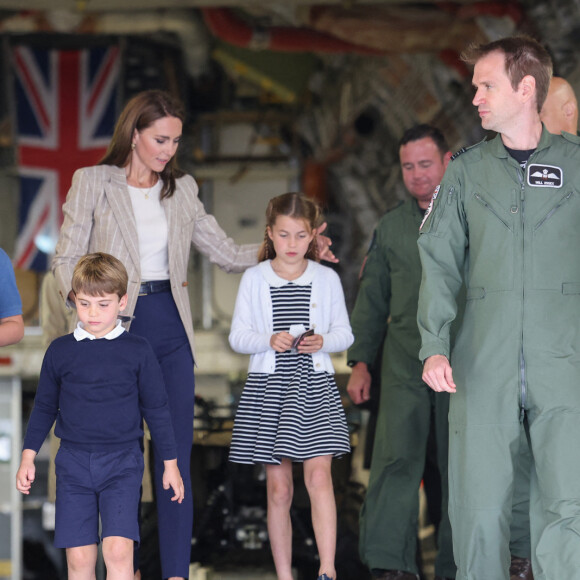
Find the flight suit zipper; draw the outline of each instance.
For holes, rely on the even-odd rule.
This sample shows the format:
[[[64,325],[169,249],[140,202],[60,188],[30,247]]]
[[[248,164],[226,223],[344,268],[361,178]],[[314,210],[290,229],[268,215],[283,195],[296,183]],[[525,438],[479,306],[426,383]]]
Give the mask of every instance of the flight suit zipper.
[[[488,202],[483,199],[479,193],[475,193],[474,197],[489,211],[495,216],[509,229],[511,229],[509,225],[505,220]]]
[[[570,199],[574,191],[569,191],[566,195],[562,197],[558,203],[552,208],[549,211],[535,226],[534,231],[538,230],[546,221],[552,217],[552,215]]]
[[[526,367],[524,355],[524,326],[525,304],[525,170],[518,170],[518,176],[520,183],[521,222],[522,248],[522,299],[521,322],[521,336],[520,363],[520,404],[519,421],[523,423],[525,416],[525,410],[527,394],[526,373]]]

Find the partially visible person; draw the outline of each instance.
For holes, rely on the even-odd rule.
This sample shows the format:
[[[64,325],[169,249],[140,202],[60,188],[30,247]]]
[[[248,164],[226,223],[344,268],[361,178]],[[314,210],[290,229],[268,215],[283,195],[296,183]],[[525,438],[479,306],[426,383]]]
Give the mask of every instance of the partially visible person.
[[[177,464],[177,453],[162,373],[151,347],[145,339],[127,333],[117,319],[127,303],[127,271],[119,260],[103,252],[83,256],[73,271],[72,286],[79,322],[74,332],[53,340],[45,354],[34,405],[24,440],[21,463],[16,476],[17,490],[28,495],[36,475],[34,458],[56,419],[56,435],[62,439],[56,460],[57,487],[56,496],[55,547],[66,549],[68,579],[75,580],[94,578],[101,519],[103,551],[108,580],[133,580],[133,544],[139,541],[138,511],[143,462],[140,440],[143,436],[142,417],[147,421],[158,453],[163,462],[162,485],[176,505],[183,503],[184,487]]]
[[[52,271],[45,272],[41,285],[39,314],[45,348],[47,348],[54,339],[68,333],[70,328],[73,315],[73,310],[67,307],[63,301],[59,293],[55,277]]]
[[[576,135],[578,130],[578,105],[576,96],[572,87],[566,80],[560,77],[552,77],[546,100],[540,112],[540,118],[550,133],[559,134],[563,131]]]
[[[158,518],[161,565],[163,578],[188,578],[193,520],[193,506],[190,473],[190,457],[193,440],[194,389],[194,335],[187,277],[191,245],[227,272],[240,272],[257,262],[258,244],[237,246],[220,227],[214,217],[206,212],[198,197],[198,186],[193,178],[177,168],[175,155],[181,138],[185,113],[181,103],[164,91],[150,90],[138,94],[127,103],[118,120],[109,148],[99,165],[77,170],[63,208],[64,218],[52,266],[63,299],[70,298],[72,271],[79,258],[87,252],[102,251],[116,256],[128,268],[129,280],[125,328],[149,340],[161,366],[166,386],[178,450],[178,462],[185,485],[184,507],[176,505],[162,485],[163,464],[160,457],[154,457],[154,478]],[[319,235],[318,243],[326,259],[336,261],[328,247],[329,239]]]
[[[10,259],[4,250],[0,248],[0,347],[17,343],[24,337],[24,325],[22,313],[22,305],[21,298],[16,285],[14,270]]]
[[[45,274],[41,284],[39,313],[42,332],[42,337],[45,351],[53,340],[68,333],[70,328],[73,313],[73,309],[67,307],[60,296],[54,275],[52,271],[45,272]],[[54,427],[49,435],[50,453],[50,458],[48,472],[48,501],[54,502],[56,493],[56,482],[54,464],[54,459],[58,450],[59,444],[59,440],[54,434]]]
[[[320,559],[318,580],[336,580],[335,561],[337,517],[331,472],[331,459],[350,452],[349,433],[329,353],[345,350],[353,341],[340,280],[334,271],[318,263],[316,236],[321,221],[317,205],[310,199],[298,193],[288,193],[271,199],[266,212],[266,231],[258,265],[246,271],[240,283],[229,340],[234,351],[250,354],[249,373],[236,414],[231,445],[230,462],[265,465],[267,478],[267,517],[269,537],[278,580],[292,580],[292,527],[290,513],[293,491],[292,462],[303,462],[305,484],[310,498],[313,527]]]
[[[513,499],[513,514],[511,528],[510,551],[512,555],[510,570],[510,580],[533,580],[531,560],[530,521],[529,517],[530,501],[530,477],[533,466],[533,459],[527,443],[526,433],[523,433],[520,448],[520,455],[516,466]],[[563,131],[576,135],[578,124],[578,109],[576,96],[570,84],[564,79],[560,77],[552,77],[546,99],[540,112],[540,119],[550,133],[559,134]]]
[[[418,244],[424,273],[419,298],[418,321],[422,339],[423,378],[435,391],[452,393],[450,407],[450,508],[458,580],[508,580],[510,563],[509,536],[515,475],[522,445],[522,426],[526,431],[534,460],[531,489],[539,496],[530,509],[533,572],[536,579],[577,578],[580,565],[580,451],[575,443],[580,437],[580,395],[578,384],[580,340],[579,265],[576,249],[580,246],[580,208],[576,185],[580,180],[580,139],[571,133],[550,134],[539,119],[548,90],[553,67],[548,52],[535,40],[521,35],[471,47],[462,57],[473,66],[474,100],[484,129],[496,132],[496,137],[469,148],[449,164],[431,213],[422,227]],[[463,282],[467,288],[467,302],[462,325],[452,350],[448,330],[458,311],[456,296]]]
[[[384,580],[414,580],[419,572],[416,561],[419,507],[419,489],[426,462],[427,446],[433,419],[436,444],[436,454],[441,482],[441,519],[438,530],[438,554],[434,565],[437,580],[454,578],[456,571],[452,553],[451,530],[447,511],[448,493],[447,463],[449,394],[434,394],[421,379],[422,369],[418,356],[420,340],[416,319],[421,270],[417,242],[420,224],[452,155],[442,134],[437,128],[427,125],[418,125],[406,130],[399,144],[399,154],[403,180],[411,198],[385,215],[378,224],[362,272],[358,293],[351,320],[355,340],[348,352],[348,363],[353,369],[346,389],[355,404],[369,400],[371,381],[370,368],[376,364],[379,347],[383,344],[380,403],[368,486],[360,519],[360,551],[362,559],[372,571],[374,577]]]

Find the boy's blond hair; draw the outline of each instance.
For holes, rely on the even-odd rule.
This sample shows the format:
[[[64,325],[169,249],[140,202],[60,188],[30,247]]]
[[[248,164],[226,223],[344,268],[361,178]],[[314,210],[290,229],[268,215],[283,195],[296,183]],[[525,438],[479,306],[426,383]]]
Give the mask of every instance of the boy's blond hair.
[[[98,252],[83,256],[78,262],[73,272],[72,283],[72,289],[75,294],[83,292],[91,296],[101,296],[107,294],[117,294],[120,299],[127,293],[128,279],[128,275],[126,269],[120,260],[107,253]]]

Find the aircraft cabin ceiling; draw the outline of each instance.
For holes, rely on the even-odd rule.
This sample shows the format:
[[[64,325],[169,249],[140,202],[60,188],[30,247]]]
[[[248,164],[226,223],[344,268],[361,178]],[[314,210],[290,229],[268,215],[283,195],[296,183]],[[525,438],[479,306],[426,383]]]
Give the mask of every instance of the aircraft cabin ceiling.
[[[229,7],[257,7],[266,4],[275,9],[276,7],[320,5],[339,5],[351,7],[363,5],[384,4],[424,4],[435,3],[435,1],[425,0],[418,2],[415,0],[285,0],[262,2],[255,0],[127,0],[120,2],[113,0],[0,0],[0,9],[23,10],[44,10],[50,7],[52,11],[57,9],[98,11],[107,10],[143,10],[163,8]],[[459,0],[458,4],[467,4],[474,3],[478,0]]]

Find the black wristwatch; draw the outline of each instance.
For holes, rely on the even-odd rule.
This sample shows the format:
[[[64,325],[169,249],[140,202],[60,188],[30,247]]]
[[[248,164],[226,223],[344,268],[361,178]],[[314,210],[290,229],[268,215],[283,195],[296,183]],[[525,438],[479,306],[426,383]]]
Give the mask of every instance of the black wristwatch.
[[[352,360],[348,360],[347,362],[347,366],[352,368],[353,367],[357,364],[358,364],[359,361]]]

